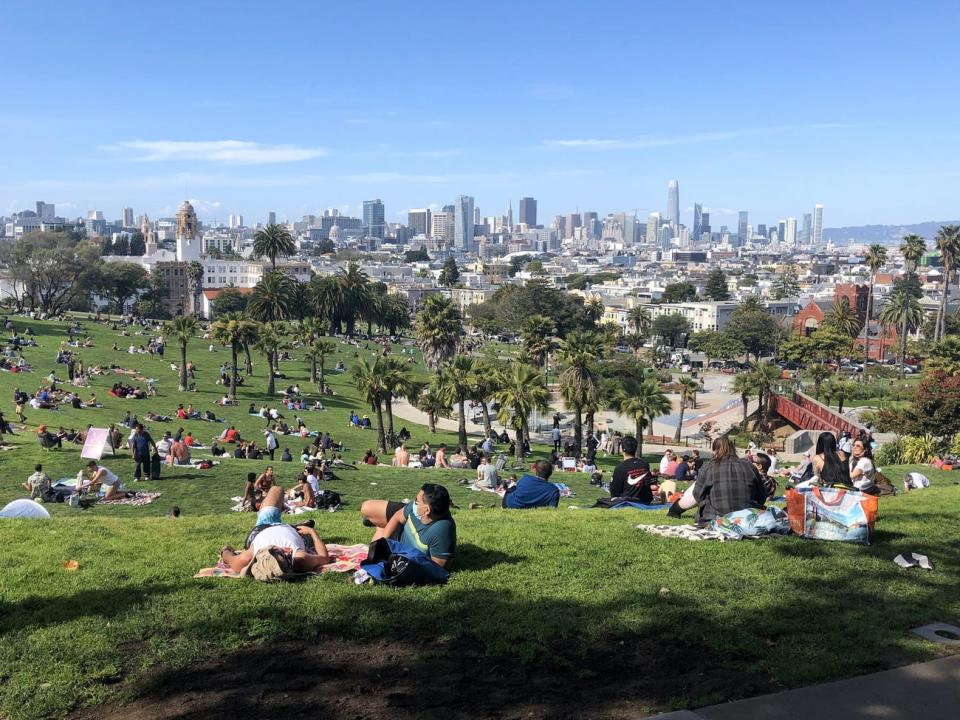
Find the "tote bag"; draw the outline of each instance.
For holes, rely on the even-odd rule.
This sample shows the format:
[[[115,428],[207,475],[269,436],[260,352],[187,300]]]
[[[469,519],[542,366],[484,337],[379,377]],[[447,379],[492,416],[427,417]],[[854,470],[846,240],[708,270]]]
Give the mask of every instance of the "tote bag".
[[[856,491],[839,488],[823,488],[816,486],[797,490],[792,489],[787,492],[787,508],[791,529],[795,534],[813,539],[869,544],[877,517],[878,501],[876,497]]]

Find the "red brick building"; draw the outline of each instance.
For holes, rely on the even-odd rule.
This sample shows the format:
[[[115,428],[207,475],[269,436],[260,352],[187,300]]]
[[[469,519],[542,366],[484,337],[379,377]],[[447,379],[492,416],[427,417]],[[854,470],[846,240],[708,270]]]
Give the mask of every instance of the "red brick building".
[[[834,304],[845,298],[860,320],[861,324],[866,320],[869,285],[842,284],[836,286],[834,300],[813,300],[798,312],[793,327],[795,332],[808,336],[821,326],[827,313]],[[882,327],[875,320],[870,323],[870,358],[880,362],[897,352],[899,337],[893,326]],[[854,341],[854,346],[862,356],[864,343],[864,332],[862,328],[860,334]]]

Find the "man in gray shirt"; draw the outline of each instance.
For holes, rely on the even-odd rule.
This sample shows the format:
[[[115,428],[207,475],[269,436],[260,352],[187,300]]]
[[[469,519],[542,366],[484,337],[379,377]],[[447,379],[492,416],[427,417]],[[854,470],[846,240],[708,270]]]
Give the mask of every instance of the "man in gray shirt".
[[[496,466],[492,464],[489,455],[484,454],[481,464],[477,467],[477,476],[476,483],[478,487],[495,490],[498,484],[498,476]]]

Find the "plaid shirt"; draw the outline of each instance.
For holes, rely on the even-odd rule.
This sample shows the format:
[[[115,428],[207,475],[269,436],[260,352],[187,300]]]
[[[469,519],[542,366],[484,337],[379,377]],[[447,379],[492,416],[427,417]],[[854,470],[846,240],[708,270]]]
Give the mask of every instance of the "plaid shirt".
[[[731,458],[726,460],[707,464],[699,475],[694,487],[694,497],[699,503],[697,518],[697,523],[701,525],[707,524],[717,517],[742,509],[763,507],[767,496],[763,482],[759,474],[748,460]]]

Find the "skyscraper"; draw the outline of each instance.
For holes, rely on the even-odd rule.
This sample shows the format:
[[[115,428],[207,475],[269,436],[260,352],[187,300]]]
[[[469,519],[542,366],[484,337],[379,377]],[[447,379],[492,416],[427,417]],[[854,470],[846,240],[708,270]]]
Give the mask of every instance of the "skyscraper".
[[[122,209],[122,223],[123,227],[128,228],[134,226],[134,214],[132,208],[127,207]]]
[[[668,184],[667,209],[666,219],[675,234],[679,232],[679,188],[677,180],[671,180]]]
[[[797,246],[797,218],[787,218],[785,222],[785,230],[782,245],[792,248]]]
[[[537,225],[537,200],[531,197],[524,197],[520,199],[519,212],[519,222],[530,227]]]
[[[800,239],[803,244],[810,244],[812,237],[812,213],[805,213],[803,216],[802,230]]]
[[[574,238],[576,233],[576,229],[581,226],[582,220],[579,213],[571,213],[566,216],[565,229],[565,238]]]
[[[367,236],[382,239],[385,233],[385,218],[384,203],[380,198],[373,200],[368,200],[363,202],[363,220],[364,230]]]
[[[513,217],[512,200],[510,200],[509,203],[507,218],[507,230],[512,232],[513,226]]]
[[[462,195],[456,198],[454,205],[454,247],[463,252],[472,252],[474,241],[474,197]]]
[[[238,228],[243,227],[243,216],[238,214],[230,214],[228,220],[229,228],[234,229]]]
[[[431,220],[431,211],[428,207],[423,209],[412,209],[408,211],[408,225],[413,235],[421,234],[426,236],[430,236],[432,231]]]
[[[779,243],[783,244],[784,242],[786,231],[786,220],[782,220],[778,222],[777,231],[777,238]]]
[[[820,245],[822,241],[822,223],[823,205],[821,204],[815,205],[813,221],[813,245]]]
[[[268,217],[267,224],[270,225],[276,224],[276,214],[273,210],[268,212]]]
[[[711,234],[710,217],[709,212],[703,212],[701,219],[701,233]]]
[[[694,242],[699,242],[703,231],[702,230],[703,223],[702,218],[703,217],[701,204],[695,203],[694,206],[693,229],[692,238]]]
[[[740,211],[738,221],[738,242],[740,246],[745,245],[749,238],[748,221],[748,211]]]
[[[54,219],[55,215],[55,204],[42,201],[36,201],[36,213],[41,221],[50,221]]]
[[[654,246],[658,243],[661,220],[661,215],[658,213],[651,213],[648,217],[646,228],[646,243],[649,245]]]

